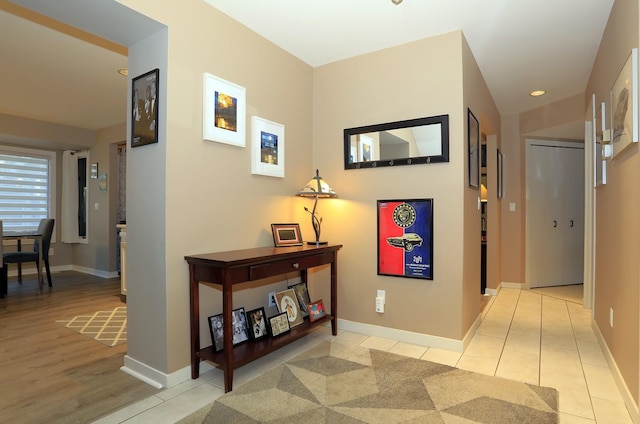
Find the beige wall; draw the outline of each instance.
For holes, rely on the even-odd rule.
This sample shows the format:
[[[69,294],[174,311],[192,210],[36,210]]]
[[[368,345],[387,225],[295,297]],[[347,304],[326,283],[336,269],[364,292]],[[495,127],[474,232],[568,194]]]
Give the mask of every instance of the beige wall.
[[[637,194],[640,177],[640,161],[639,148],[637,144],[607,162],[607,184],[596,190],[596,260],[594,313],[596,322],[637,405],[638,402],[639,344],[639,281],[638,258],[640,254],[640,222],[636,213],[640,206],[640,198]],[[611,110],[609,91],[632,49],[638,46],[639,31],[638,18],[638,1],[618,1],[614,5],[594,65],[586,91],[589,101],[594,93],[597,103],[605,101],[607,110]],[[614,309],[614,328],[609,325],[609,309]]]

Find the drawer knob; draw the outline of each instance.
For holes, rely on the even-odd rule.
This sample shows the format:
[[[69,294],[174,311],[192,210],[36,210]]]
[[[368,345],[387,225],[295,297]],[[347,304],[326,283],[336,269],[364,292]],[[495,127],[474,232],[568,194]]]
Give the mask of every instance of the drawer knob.
[[[294,263],[293,266],[293,268],[298,269],[299,268],[299,264],[298,263]]]

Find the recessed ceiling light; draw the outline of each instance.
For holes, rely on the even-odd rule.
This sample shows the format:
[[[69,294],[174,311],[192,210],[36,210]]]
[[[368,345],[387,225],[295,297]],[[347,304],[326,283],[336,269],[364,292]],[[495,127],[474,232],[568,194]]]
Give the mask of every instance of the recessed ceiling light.
[[[530,91],[530,96],[536,97],[541,96],[545,94],[546,94],[546,90],[536,90],[531,92]]]
[[[124,68],[120,68],[122,69],[118,69],[117,71],[120,75],[127,76],[128,76],[128,69]]]

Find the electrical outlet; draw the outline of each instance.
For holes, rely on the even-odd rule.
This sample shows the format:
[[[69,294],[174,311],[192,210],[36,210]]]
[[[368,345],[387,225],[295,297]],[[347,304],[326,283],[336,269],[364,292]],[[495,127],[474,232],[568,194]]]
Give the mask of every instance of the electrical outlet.
[[[268,304],[270,307],[274,307],[276,306],[275,297],[275,292],[269,292],[268,299]]]
[[[376,304],[375,309],[377,313],[384,313],[384,298],[380,297],[376,297]]]

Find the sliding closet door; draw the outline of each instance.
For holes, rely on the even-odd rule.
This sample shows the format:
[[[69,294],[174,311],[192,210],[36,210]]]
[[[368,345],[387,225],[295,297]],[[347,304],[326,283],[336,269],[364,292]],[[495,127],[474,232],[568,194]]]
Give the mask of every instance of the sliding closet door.
[[[555,142],[528,140],[526,152],[527,175],[526,206],[526,280],[530,287],[542,287],[582,283],[583,263],[584,153],[583,146],[577,143]]]

